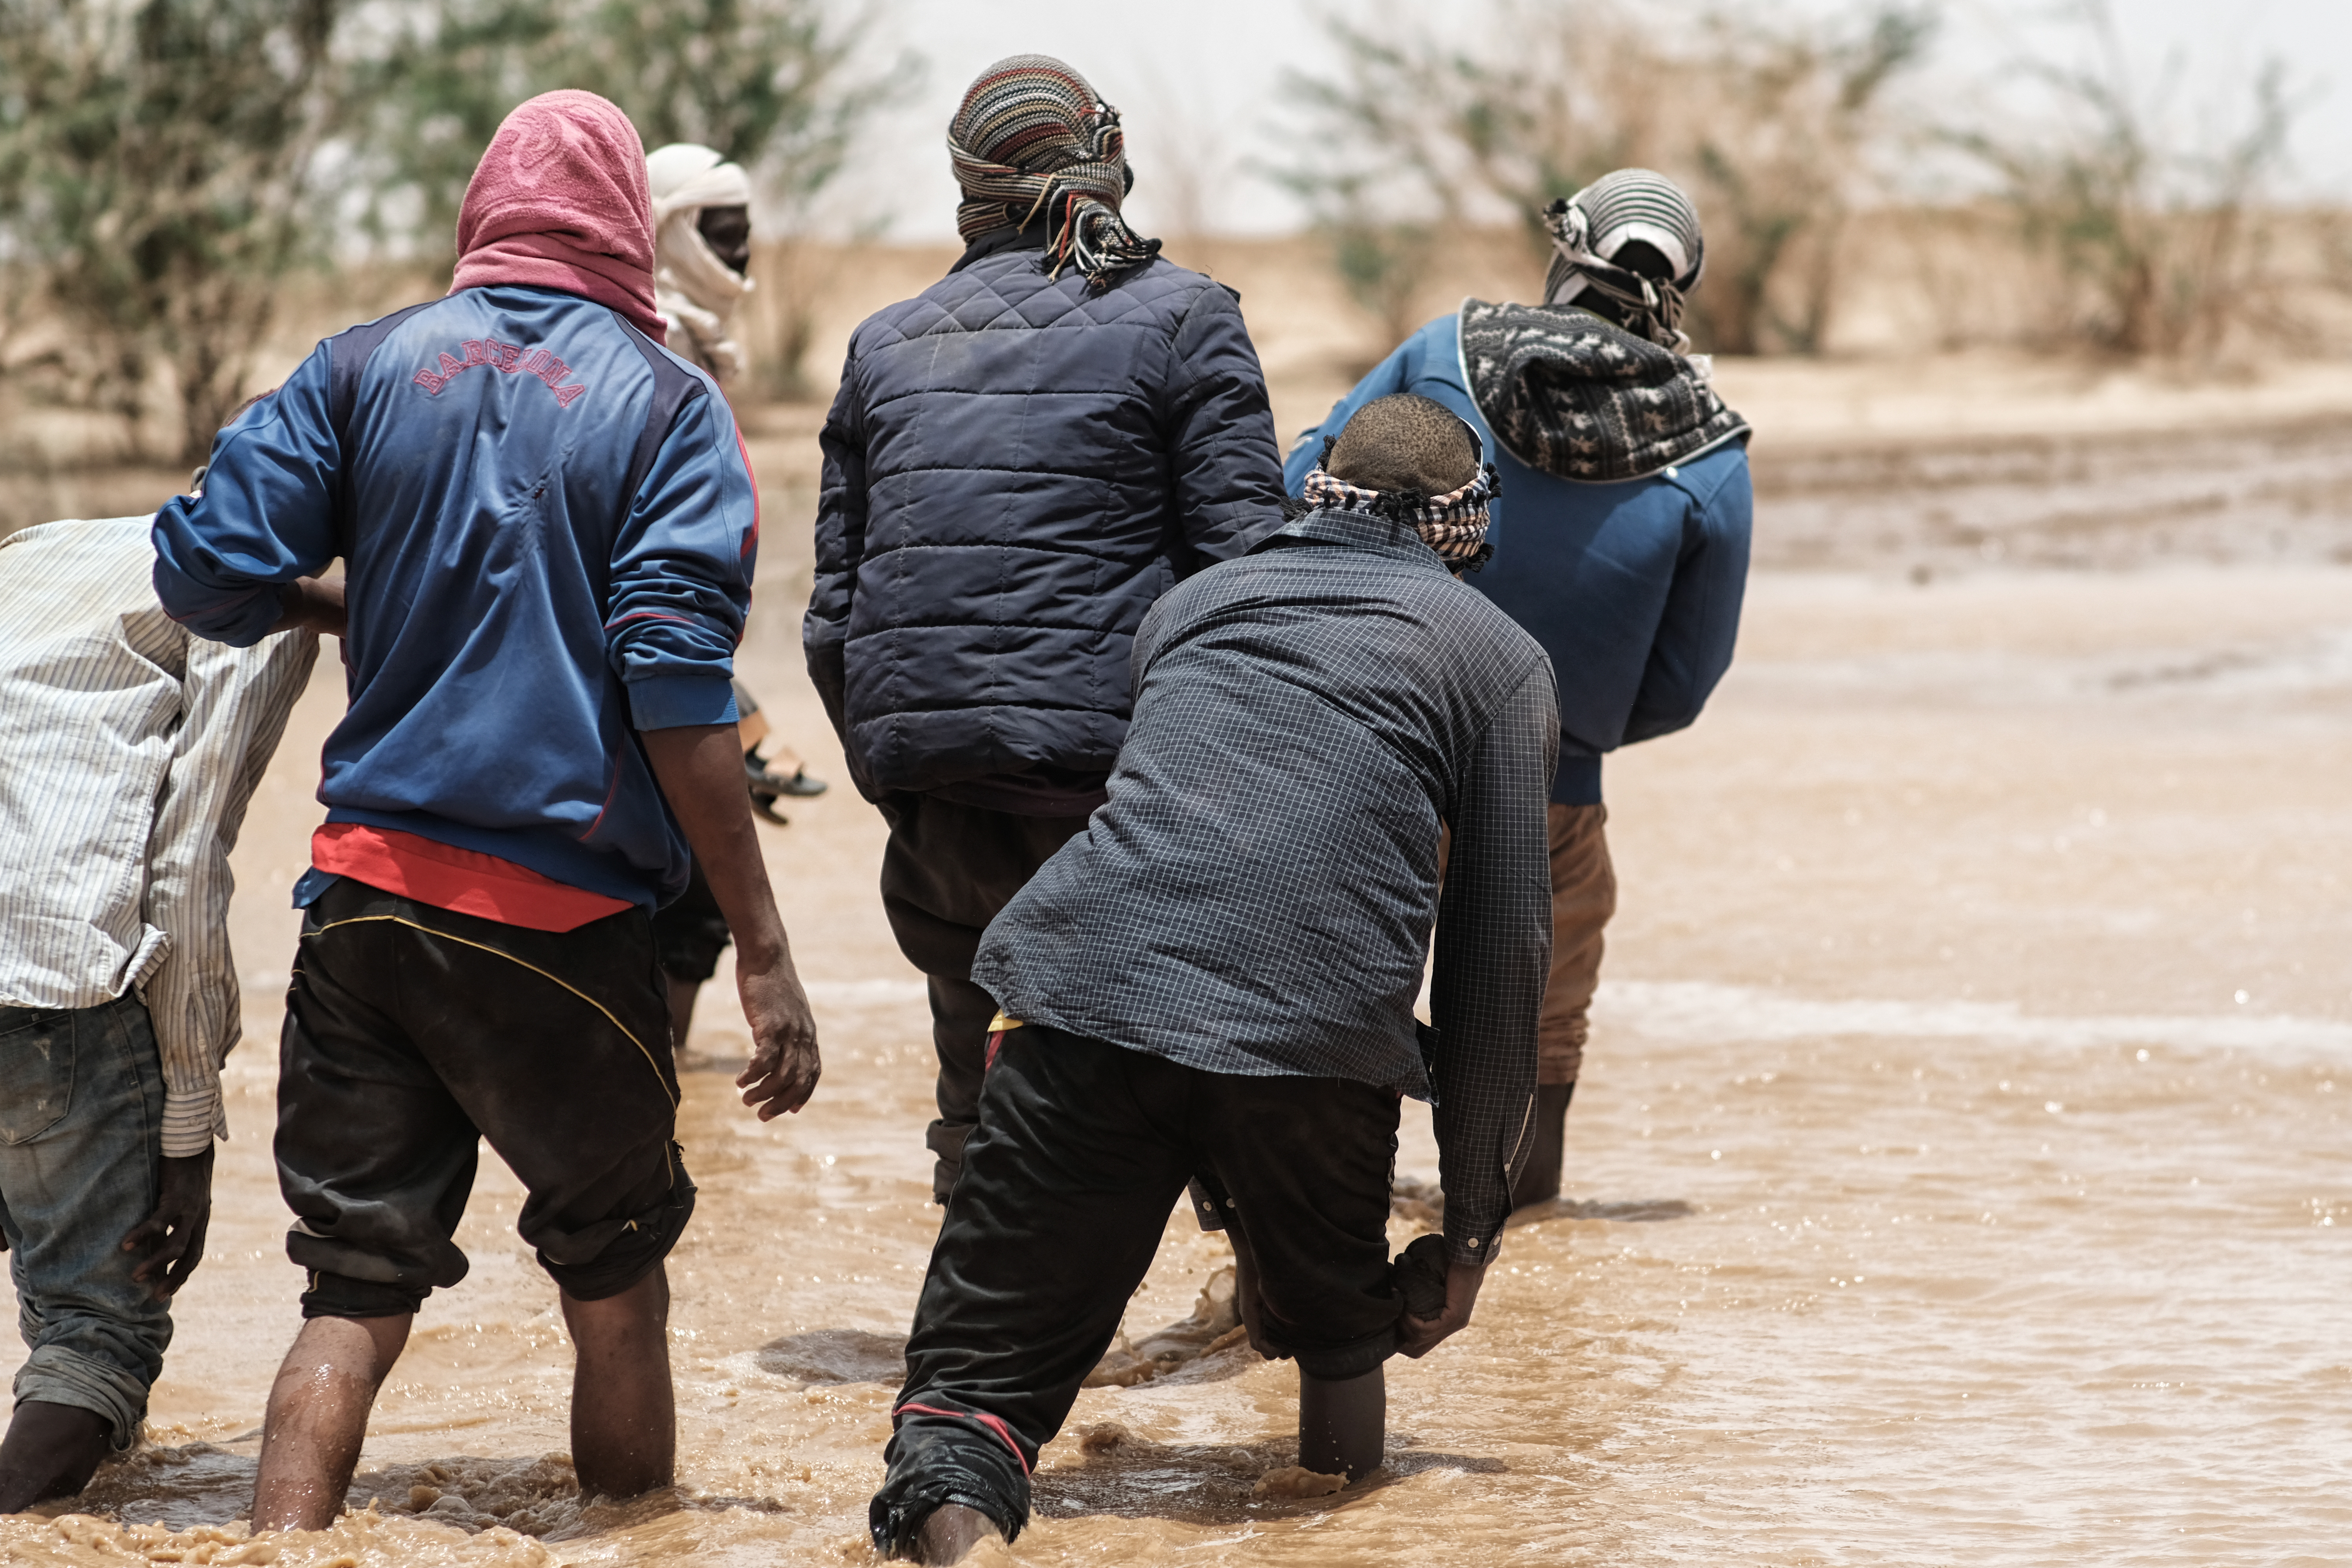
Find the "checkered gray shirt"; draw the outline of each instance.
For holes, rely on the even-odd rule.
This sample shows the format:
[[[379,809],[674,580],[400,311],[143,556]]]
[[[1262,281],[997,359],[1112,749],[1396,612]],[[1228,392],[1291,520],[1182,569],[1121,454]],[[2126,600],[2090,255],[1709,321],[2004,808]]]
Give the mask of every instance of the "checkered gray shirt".
[[[971,973],[1009,1015],[1223,1074],[1342,1076],[1434,1101],[1450,1251],[1463,1263],[1487,1259],[1509,1210],[1509,1175],[1529,1128],[1539,1012],[1551,944],[1546,805],[1559,732],[1552,670],[1541,647],[1401,525],[1359,512],[1313,510],[1239,559],[1198,574],[1158,601],[1137,636],[1135,715],[1103,805],[989,927]],[[1412,1016],[1434,926],[1431,1029]],[[1440,823],[1454,834],[1440,904]]]

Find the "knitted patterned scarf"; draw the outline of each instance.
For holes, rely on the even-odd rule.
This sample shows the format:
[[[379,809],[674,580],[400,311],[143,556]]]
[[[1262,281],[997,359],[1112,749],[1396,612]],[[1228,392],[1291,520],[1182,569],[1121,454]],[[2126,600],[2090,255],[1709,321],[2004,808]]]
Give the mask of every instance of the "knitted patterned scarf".
[[[1462,373],[1482,416],[1507,450],[1530,467],[1561,479],[1605,483],[1642,477],[1685,461],[1748,432],[1748,422],[1727,407],[1710,383],[1710,366],[1574,307],[1491,304],[1474,299],[1465,301],[1458,320]]]
[[[1307,475],[1301,497],[1307,509],[1333,508],[1389,518],[1413,527],[1422,538],[1454,572],[1476,572],[1494,552],[1486,539],[1489,524],[1488,500],[1499,491],[1499,479],[1492,464],[1483,464],[1471,482],[1440,496],[1413,491],[1375,491],[1336,479],[1319,463]]]
[[[1023,54],[992,64],[973,82],[950,128],[948,145],[963,199],[958,209],[958,226],[966,241],[1009,224],[1025,227],[1042,213],[1052,228],[1053,273],[1072,265],[1097,293],[1109,287],[1119,272],[1154,259],[1161,242],[1138,237],[1118,214],[1124,195],[1132,184],[1118,114],[1073,69],[1051,57]]]

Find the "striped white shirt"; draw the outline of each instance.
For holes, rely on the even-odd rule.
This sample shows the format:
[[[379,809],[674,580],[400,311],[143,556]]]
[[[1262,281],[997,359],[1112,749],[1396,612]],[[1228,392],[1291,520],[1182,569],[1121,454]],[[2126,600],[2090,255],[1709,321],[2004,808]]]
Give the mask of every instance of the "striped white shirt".
[[[219,1086],[220,1064],[240,1036],[238,988],[226,926],[233,884],[228,858],[247,806],[316,658],[317,637],[307,632],[272,637],[243,651],[195,637],[165,616],[152,584],[151,519],[141,517],[37,524],[0,539],[0,1005],[58,1010],[100,1005],[137,985],[152,1013],[165,1088],[163,1154],[197,1155],[226,1131]]]

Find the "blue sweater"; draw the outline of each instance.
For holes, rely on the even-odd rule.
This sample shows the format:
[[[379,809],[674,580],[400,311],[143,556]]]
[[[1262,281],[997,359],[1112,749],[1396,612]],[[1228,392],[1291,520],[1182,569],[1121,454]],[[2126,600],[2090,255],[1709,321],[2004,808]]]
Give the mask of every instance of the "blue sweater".
[[[371,825],[501,858],[565,884],[652,908],[677,895],[687,880],[689,854],[635,731],[732,721],[731,660],[748,607],[757,535],[756,492],[729,406],[709,378],[598,304],[550,289],[497,286],[469,289],[329,338],[281,387],[235,419],[216,438],[202,497],[174,499],[155,518],[155,586],[167,611],[200,635],[240,647],[256,642],[278,614],[276,586],[345,560],[350,626],[343,643],[350,709],[325,745],[320,795],[331,822]],[[330,880],[313,873],[296,893],[306,903]]]
[[[1559,805],[1601,803],[1601,757],[1616,747],[1679,730],[1693,722],[1731,661],[1748,566],[1753,500],[1744,444],[1724,447],[1651,477],[1612,483],[1578,483],[1530,468],[1505,451],[1470,395],[1460,360],[1457,318],[1449,314],[1427,323],[1371,372],[1292,448],[1286,465],[1286,488],[1296,496],[1321,454],[1324,436],[1336,436],[1362,405],[1381,396],[1409,391],[1436,400],[1473,425],[1499,473],[1500,493],[1490,508],[1493,556],[1483,570],[1464,578],[1537,638],[1553,661],[1560,710],[1559,754],[1549,799]]]

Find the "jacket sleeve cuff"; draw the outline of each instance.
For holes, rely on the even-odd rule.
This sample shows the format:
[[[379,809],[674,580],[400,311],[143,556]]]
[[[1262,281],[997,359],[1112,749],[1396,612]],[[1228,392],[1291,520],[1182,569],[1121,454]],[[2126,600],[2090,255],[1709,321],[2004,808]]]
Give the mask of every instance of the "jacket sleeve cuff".
[[[1501,1248],[1501,1227],[1497,1225],[1490,1234],[1459,1233],[1449,1226],[1445,1237],[1450,1263],[1482,1268],[1492,1262]]]
[[[195,596],[184,590],[166,602],[166,614],[196,636],[238,648],[248,648],[260,643],[283,613],[278,584],[263,584],[214,596],[185,614],[174,614],[172,605],[188,603]]]
[[[730,678],[725,674],[650,676],[628,683],[632,714],[635,727],[641,731],[734,723],[740,717]]]
[[[195,1091],[166,1090],[162,1127],[161,1153],[167,1158],[184,1158],[201,1155],[210,1148],[216,1134],[224,1133],[221,1097],[216,1086]]]

